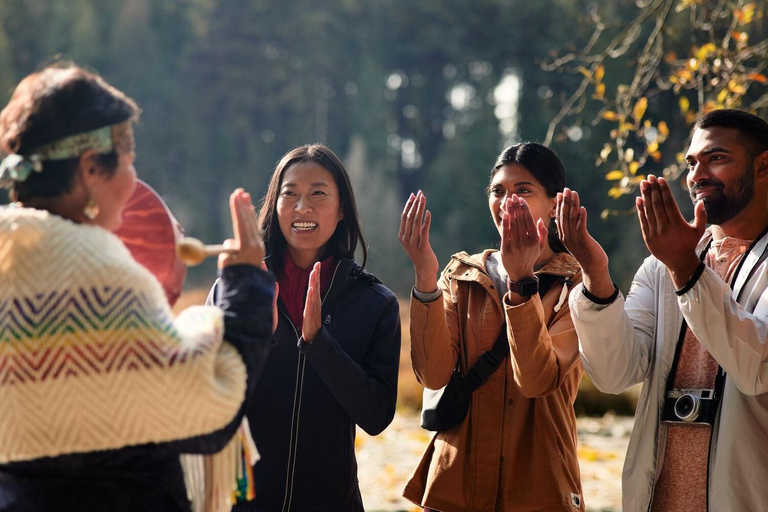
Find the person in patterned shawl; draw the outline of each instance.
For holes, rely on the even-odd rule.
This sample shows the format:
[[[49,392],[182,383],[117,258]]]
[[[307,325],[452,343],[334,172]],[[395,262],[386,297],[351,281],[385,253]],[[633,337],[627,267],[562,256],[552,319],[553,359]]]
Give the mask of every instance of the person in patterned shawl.
[[[121,225],[122,210],[136,186],[133,126],[139,111],[135,102],[94,74],[73,65],[56,64],[24,78],[0,115],[0,185],[10,189],[11,204],[0,208],[0,504],[0,511],[78,510],[83,511],[187,511],[191,509],[179,455],[185,453],[232,455],[247,401],[270,344],[274,280],[261,267],[264,250],[249,195],[240,189],[230,199],[236,238],[227,242],[238,251],[219,260],[224,292],[219,307],[192,307],[174,319],[159,281],[134,259],[113,231]],[[209,506],[209,510],[227,508],[225,498]]]

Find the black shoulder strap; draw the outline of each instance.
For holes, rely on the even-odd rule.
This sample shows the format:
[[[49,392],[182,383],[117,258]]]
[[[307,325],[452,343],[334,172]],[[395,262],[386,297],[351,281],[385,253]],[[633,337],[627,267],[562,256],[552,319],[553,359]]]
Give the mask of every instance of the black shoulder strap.
[[[505,321],[501,327],[500,333],[492,349],[485,352],[469,370],[463,378],[463,382],[467,391],[471,392],[483,385],[494,371],[498,368],[509,352],[509,347],[507,337],[507,327]],[[568,279],[562,276],[547,274],[538,274],[539,282],[539,295],[542,296],[559,280],[564,282]]]
[[[509,352],[509,347],[507,337],[507,328],[506,323],[503,323],[498,337],[492,349],[485,352],[469,370],[463,379],[466,389],[471,392],[483,385],[494,371],[498,368]],[[546,274],[539,274],[539,295],[542,296],[560,279],[564,282],[568,279],[561,276]]]
[[[463,378],[463,382],[466,390],[472,392],[484,384],[490,376],[500,365],[509,351],[509,347],[507,339],[507,329],[506,322],[503,322],[500,333],[492,349],[485,352],[469,370]]]
[[[551,274],[538,274],[537,276],[539,280],[539,294],[542,298],[552,286],[559,280],[565,281],[567,279],[565,277]]]

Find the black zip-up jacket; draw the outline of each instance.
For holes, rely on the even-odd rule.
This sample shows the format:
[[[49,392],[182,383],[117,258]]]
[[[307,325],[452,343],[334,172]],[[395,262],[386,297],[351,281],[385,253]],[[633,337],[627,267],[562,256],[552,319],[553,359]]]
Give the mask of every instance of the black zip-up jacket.
[[[354,443],[357,425],[372,436],[380,433],[390,424],[395,412],[400,346],[399,306],[395,295],[374,276],[364,271],[351,260],[341,260],[337,264],[330,287],[323,299],[321,331],[312,343],[305,344],[290,320],[282,301],[278,301],[280,311],[278,327],[273,337],[275,343],[258,382],[254,400],[250,402],[247,413],[253,436],[261,457],[254,468],[256,500],[236,505],[233,511],[357,512],[364,510],[358,484]],[[208,300],[214,300],[217,294],[217,282]]]

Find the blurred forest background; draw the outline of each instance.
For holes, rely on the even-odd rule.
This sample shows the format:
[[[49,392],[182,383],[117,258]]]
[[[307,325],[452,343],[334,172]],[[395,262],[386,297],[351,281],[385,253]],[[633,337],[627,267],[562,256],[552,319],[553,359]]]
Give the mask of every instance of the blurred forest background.
[[[632,206],[636,185],[647,172],[679,179],[690,125],[700,113],[713,108],[744,106],[763,113],[768,105],[763,70],[768,62],[767,5],[741,0],[543,0],[444,0],[436,3],[405,0],[66,0],[0,0],[0,104],[4,105],[21,77],[53,61],[65,58],[95,70],[138,101],[144,112],[136,133],[138,174],[162,195],[189,235],[214,243],[232,235],[226,197],[240,185],[259,198],[278,159],[295,146],[312,142],[327,143],[345,161],[351,174],[369,248],[369,269],[400,295],[406,297],[413,280],[411,266],[396,240],[400,212],[410,191],[424,190],[433,215],[432,242],[442,265],[458,250],[475,252],[498,243],[484,195],[490,169],[502,147],[523,140],[551,143],[565,163],[569,186],[579,191],[590,214],[590,229],[609,254],[613,276],[624,292],[646,252]],[[188,273],[188,287],[208,287],[216,272],[212,261]],[[681,206],[690,217],[691,206],[680,186]]]
[[[423,189],[434,217],[432,240],[442,265],[457,250],[478,251],[494,245],[498,237],[491,221],[484,192],[492,164],[503,146],[522,140],[544,141],[549,123],[584,76],[575,70],[547,71],[541,67],[560,52],[574,50],[587,41],[593,31],[589,14],[596,4],[581,0],[497,0],[422,2],[407,0],[337,0],[322,2],[303,0],[0,0],[0,103],[5,104],[17,82],[27,74],[56,59],[69,59],[94,70],[138,101],[144,112],[137,130],[137,168],[140,177],[161,193],[188,234],[213,243],[231,235],[226,199],[233,188],[243,186],[259,198],[276,163],[287,150],[307,142],[325,142],[343,158],[352,175],[369,251],[369,268],[401,296],[406,296],[413,280],[412,269],[396,238],[399,216],[409,192]],[[559,126],[552,145],[566,164],[569,185],[580,191],[591,213],[590,228],[611,256],[612,271],[624,291],[646,252],[634,216],[599,217],[600,211],[632,208],[632,197],[609,198],[605,172],[595,168],[594,160],[609,137],[610,127],[586,123],[581,127]],[[601,9],[605,24],[621,28],[637,14],[634,1],[615,0]],[[216,272],[213,261],[189,273],[188,286],[209,286]],[[647,115],[659,114],[669,105],[651,100]],[[688,131],[684,128],[673,136],[680,151]]]
[[[226,198],[240,185],[259,198],[278,159],[291,148],[314,141],[327,144],[344,160],[352,177],[369,251],[368,267],[402,298],[404,332],[399,399],[403,414],[379,446],[393,446],[370,458],[374,468],[403,454],[411,457],[396,470],[386,465],[381,501],[366,483],[366,501],[383,510],[402,510],[402,504],[392,504],[427,438],[415,425],[422,392],[409,369],[407,299],[413,280],[412,267],[396,240],[400,213],[409,193],[424,190],[433,218],[431,241],[443,266],[456,251],[476,252],[498,243],[488,210],[485,189],[494,159],[506,145],[525,140],[550,143],[566,165],[568,186],[579,191],[589,212],[589,229],[610,255],[612,276],[624,292],[646,253],[633,208],[637,184],[649,172],[683,184],[675,188],[683,213],[690,218],[692,208],[684,190],[682,157],[693,121],[712,108],[739,107],[767,114],[768,3],[739,0],[450,0],[424,2],[405,0],[0,0],[0,105],[5,105],[19,79],[48,63],[67,58],[96,71],[139,103],[144,112],[136,131],[138,175],[162,195],[188,234],[214,244],[232,235]],[[579,428],[581,471],[594,490],[585,489],[588,504],[601,510],[618,510],[620,466],[631,420],[615,424],[610,414]],[[609,397],[598,394],[585,378],[575,407],[579,414],[632,413],[633,396]],[[201,302],[216,273],[214,260],[188,272],[186,303]],[[397,443],[415,438],[411,449]],[[588,465],[607,461],[613,469]],[[369,455],[358,445],[363,465]],[[590,445],[590,432],[603,441]]]

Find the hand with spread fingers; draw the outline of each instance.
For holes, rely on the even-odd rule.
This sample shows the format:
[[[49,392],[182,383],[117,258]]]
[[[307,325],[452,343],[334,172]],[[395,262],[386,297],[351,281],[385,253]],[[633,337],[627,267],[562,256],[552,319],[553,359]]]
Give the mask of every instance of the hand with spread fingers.
[[[413,263],[416,275],[416,289],[421,292],[429,293],[437,290],[437,274],[439,270],[438,260],[429,242],[429,231],[431,224],[431,214],[426,208],[426,198],[420,190],[416,195],[411,194],[402,212],[398,238],[406,253]]]
[[[502,264],[507,272],[510,280],[517,281],[534,276],[534,265],[546,246],[548,232],[542,220],[535,221],[527,202],[513,193],[503,206],[502,230],[500,248]]]
[[[667,181],[650,174],[647,179],[640,183],[641,196],[636,198],[636,207],[644,241],[652,254],[668,267],[671,273],[675,287],[682,288],[701,262],[696,253],[696,247],[706,228],[706,214],[703,201],[696,202],[695,217],[691,223],[687,222],[680,211]]]
[[[587,229],[587,211],[580,203],[579,193],[564,187],[563,192],[557,194],[556,211],[556,222],[559,238],[563,244],[579,263],[582,269],[584,277],[584,284],[588,291],[599,297],[609,297],[613,294],[614,289],[608,269],[608,257],[601,245],[591,236]]]
[[[230,196],[230,208],[235,238],[223,241],[226,248],[236,248],[236,252],[227,252],[220,254],[218,261],[218,268],[240,264],[248,264],[261,267],[265,253],[264,243],[259,229],[258,222],[250,195],[241,188],[237,188]]]
[[[316,261],[310,274],[308,287],[303,315],[302,334],[305,343],[310,343],[314,340],[322,325],[322,301],[320,287],[320,281],[321,263]]]

